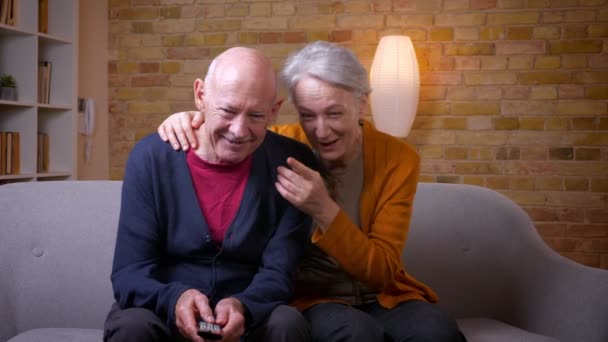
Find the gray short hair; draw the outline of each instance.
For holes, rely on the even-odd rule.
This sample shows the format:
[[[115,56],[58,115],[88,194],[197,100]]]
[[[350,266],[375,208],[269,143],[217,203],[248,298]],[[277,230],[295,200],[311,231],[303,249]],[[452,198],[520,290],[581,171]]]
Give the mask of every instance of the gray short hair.
[[[317,41],[307,45],[303,48],[289,56],[285,63],[281,72],[281,79],[289,91],[291,97],[293,100],[296,84],[303,76],[311,76],[352,92],[358,98],[365,96],[371,92],[367,70],[363,67],[354,54],[350,50],[328,42],[322,41]]]

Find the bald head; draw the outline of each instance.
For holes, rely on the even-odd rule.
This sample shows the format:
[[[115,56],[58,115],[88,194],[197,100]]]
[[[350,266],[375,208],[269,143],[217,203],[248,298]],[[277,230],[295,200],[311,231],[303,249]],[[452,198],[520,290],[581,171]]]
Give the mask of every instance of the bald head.
[[[243,47],[235,47],[227,50],[216,57],[212,62],[209,67],[205,80],[205,85],[212,85],[216,82],[242,82],[252,80],[256,82],[258,86],[264,87],[274,94],[273,101],[276,97],[277,87],[277,78],[272,63],[269,58],[259,51],[255,49]]]

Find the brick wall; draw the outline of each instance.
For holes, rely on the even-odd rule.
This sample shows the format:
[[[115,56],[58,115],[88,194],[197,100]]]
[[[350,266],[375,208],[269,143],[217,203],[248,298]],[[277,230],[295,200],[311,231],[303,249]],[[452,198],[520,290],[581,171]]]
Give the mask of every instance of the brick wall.
[[[511,198],[529,213],[546,242],[559,253],[584,264],[608,270],[608,0],[391,0],[357,1],[186,0],[109,0],[111,178],[121,179],[126,158],[134,143],[143,136],[152,132],[168,113],[192,108],[191,86],[194,79],[201,76],[212,58],[228,47],[238,45],[256,46],[272,58],[278,68],[288,54],[308,42],[321,39],[336,42],[354,50],[364,65],[369,68],[379,37],[389,34],[406,34],[413,39],[420,64],[422,84],[418,116],[408,140],[416,146],[423,157],[422,181],[473,184],[495,189]],[[297,119],[289,106],[283,107],[280,121],[289,122]]]

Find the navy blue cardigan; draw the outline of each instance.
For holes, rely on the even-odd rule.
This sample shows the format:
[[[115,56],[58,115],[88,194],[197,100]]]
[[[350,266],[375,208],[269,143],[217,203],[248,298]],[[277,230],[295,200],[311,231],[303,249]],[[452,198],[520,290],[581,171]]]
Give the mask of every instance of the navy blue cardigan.
[[[254,153],[251,173],[243,195],[242,202],[234,220],[227,230],[222,248],[218,248],[213,241],[196,197],[184,151],[175,151],[155,134],[142,139],[133,149],[127,162],[122,191],[122,199],[117,238],[111,279],[115,298],[121,308],[144,307],[154,311],[171,329],[175,329],[175,306],[178,298],[186,289],[195,288],[208,296],[212,306],[224,297],[236,297],[246,308],[247,328],[257,325],[278,305],[291,300],[293,276],[304,250],[309,244],[310,218],[284,200],[274,187],[277,166],[286,164],[287,157],[292,156],[310,166],[314,166],[315,160],[310,149],[303,144],[268,131],[264,141]]]

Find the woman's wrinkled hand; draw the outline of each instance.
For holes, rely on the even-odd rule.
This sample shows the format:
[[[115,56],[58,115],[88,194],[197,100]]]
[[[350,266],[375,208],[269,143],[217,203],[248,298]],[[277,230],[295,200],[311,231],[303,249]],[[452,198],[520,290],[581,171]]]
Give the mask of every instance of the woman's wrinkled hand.
[[[277,191],[288,201],[296,207],[313,218],[320,228],[324,230],[332,223],[339,211],[339,207],[335,201],[331,198],[321,175],[295,159],[290,157],[286,160],[289,168],[282,166],[278,167],[277,181],[275,184]]]
[[[186,111],[172,114],[164,120],[158,128],[157,131],[162,140],[166,142],[169,141],[175,150],[188,150],[190,147],[195,148],[197,147],[197,140],[193,130],[199,127],[204,121],[203,113],[199,111]]]

